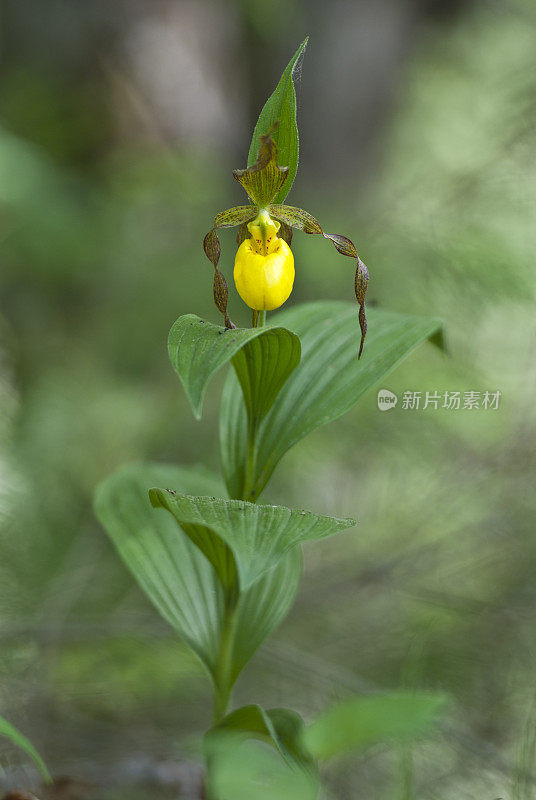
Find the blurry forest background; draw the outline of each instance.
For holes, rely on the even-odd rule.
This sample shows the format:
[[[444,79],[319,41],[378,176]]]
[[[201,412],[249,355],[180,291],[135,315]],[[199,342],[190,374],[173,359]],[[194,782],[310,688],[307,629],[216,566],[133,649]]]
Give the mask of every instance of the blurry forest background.
[[[411,356],[384,384],[393,391],[501,391],[499,410],[402,410],[380,413],[372,391],[349,416],[312,435],[287,455],[264,496],[266,500],[359,519],[350,533],[307,548],[305,576],[295,608],[238,682],[236,701],[292,706],[306,715],[348,692],[405,685],[442,689],[453,697],[448,717],[436,735],[410,753],[380,751],[340,761],[327,777],[331,800],[436,798],[451,800],[534,797],[536,575],[536,326],[534,281],[536,169],[536,6],[532,0],[313,0],[123,0],[80,3],[63,0],[5,0],[2,6],[0,92],[0,712],[32,739],[53,771],[97,783],[98,798],[144,800],[199,797],[198,735],[210,722],[210,690],[201,668],[136,588],[91,512],[94,485],[128,460],[218,464],[217,418],[221,378],[211,386],[202,423],[196,423],[168,360],[165,340],[173,320],[189,311],[218,322],[211,291],[212,270],[200,246],[217,210],[245,201],[230,171],[245,164],[253,123],[297,44],[311,34],[298,85],[301,166],[289,201],[314,213],[326,230],[349,234],[371,271],[370,300],[392,309],[445,319],[448,355],[427,344]],[[296,233],[293,246],[298,274],[291,303],[321,298],[352,299],[353,268],[325,242]],[[22,755],[2,740],[0,787],[36,785],[35,774]],[[233,232],[223,234],[223,271],[231,277],[235,246]],[[230,306],[233,319],[247,325],[248,316],[233,287]]]

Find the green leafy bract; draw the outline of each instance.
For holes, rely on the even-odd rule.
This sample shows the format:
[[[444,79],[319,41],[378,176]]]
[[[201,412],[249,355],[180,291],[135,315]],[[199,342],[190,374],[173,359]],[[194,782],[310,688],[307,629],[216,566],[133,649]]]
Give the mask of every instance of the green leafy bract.
[[[172,326],[168,341],[168,349],[171,362],[180,379],[189,398],[196,418],[200,418],[204,395],[209,381],[218,370],[231,360],[240,378],[248,405],[257,417],[264,415],[284,382],[299,362],[301,349],[298,337],[289,331],[271,326],[263,328],[227,329],[202,320],[196,314],[181,316]]]
[[[295,546],[306,541],[321,539],[355,525],[355,520],[328,517],[301,510],[291,510],[282,506],[260,505],[238,500],[227,500],[215,497],[185,495],[154,487],[149,494],[153,506],[167,509],[189,536],[193,530],[193,539],[198,546],[214,557],[213,565],[224,583],[228,567],[226,560],[221,562],[215,560],[221,552],[212,547],[214,535],[227,545],[234,556],[240,589],[246,590],[265,573],[276,565],[281,557]]]
[[[283,328],[265,329],[264,334],[248,341],[232,358],[232,364],[241,386],[248,417],[248,424],[251,431],[255,430],[272,406],[280,390],[290,375],[300,362],[301,354],[300,338]]]
[[[272,135],[277,144],[279,154],[278,161],[280,165],[289,167],[289,175],[280,191],[274,199],[274,203],[282,203],[290,191],[297,171],[299,156],[299,139],[296,118],[296,94],[293,80],[295,71],[300,58],[304,52],[308,41],[307,37],[299,47],[284,71],[276,88],[263,107],[255,127],[248,156],[248,168],[256,162],[261,144],[260,136],[268,134],[276,122],[278,125]]]

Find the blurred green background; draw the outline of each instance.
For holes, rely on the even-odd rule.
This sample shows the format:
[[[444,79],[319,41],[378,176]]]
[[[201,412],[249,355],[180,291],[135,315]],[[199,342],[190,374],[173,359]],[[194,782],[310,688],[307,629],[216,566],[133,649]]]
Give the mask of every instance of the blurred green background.
[[[166,335],[175,318],[190,311],[217,322],[211,291],[212,271],[200,245],[216,211],[244,201],[230,171],[245,164],[251,131],[259,110],[299,41],[312,35],[297,86],[302,163],[289,201],[314,213],[326,230],[350,235],[371,272],[369,300],[387,308],[444,318],[449,355],[425,344],[391,375],[384,387],[399,394],[398,407],[382,414],[371,391],[351,414],[309,437],[286,456],[265,495],[266,500],[359,519],[357,529],[307,549],[303,585],[292,613],[239,680],[236,701],[292,706],[307,715],[349,692],[404,685],[445,690],[453,699],[441,731],[410,754],[383,750],[340,761],[327,775],[329,800],[437,798],[533,798],[536,594],[535,569],[536,322],[534,285],[536,160],[536,7],[533,0],[358,0],[253,0],[176,0],[75,3],[64,0],[6,0],[2,9],[0,93],[0,711],[32,739],[53,771],[97,784],[95,797],[110,799],[200,798],[198,735],[210,722],[210,690],[201,669],[133,584],[92,514],[92,492],[98,481],[129,460],[149,460],[218,466],[217,419],[221,378],[211,386],[202,423],[195,422],[166,354]],[[353,269],[325,241],[294,235],[297,276],[291,303],[323,298],[352,299]],[[501,391],[499,410],[403,410],[403,392]],[[35,786],[36,777],[21,755],[2,741],[0,787]],[[223,233],[223,271],[230,277],[235,246],[233,233]],[[230,306],[232,319],[246,325],[248,316],[233,288]]]

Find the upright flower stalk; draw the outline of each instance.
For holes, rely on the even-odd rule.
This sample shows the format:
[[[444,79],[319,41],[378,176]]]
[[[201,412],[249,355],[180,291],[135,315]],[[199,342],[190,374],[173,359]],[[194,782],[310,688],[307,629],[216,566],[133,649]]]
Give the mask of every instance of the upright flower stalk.
[[[268,133],[260,136],[261,143],[257,160],[250,168],[233,171],[233,176],[242,185],[251,201],[250,205],[230,208],[216,215],[213,227],[204,238],[203,246],[206,255],[214,267],[213,293],[216,306],[223,316],[226,329],[236,327],[228,316],[228,289],[226,281],[218,266],[222,251],[216,229],[239,226],[237,237],[238,250],[235,258],[234,277],[236,287],[241,298],[253,310],[253,326],[257,325],[259,312],[277,309],[287,300],[292,291],[294,279],[294,258],[290,248],[293,228],[308,234],[318,234],[331,241],[340,254],[356,259],[354,289],[359,308],[358,317],[361,333],[358,359],[362,354],[367,328],[365,298],[369,277],[368,269],[359,257],[355,246],[351,240],[343,235],[325,233],[313,215],[303,209],[273,202],[289,177],[289,166],[278,166],[278,149],[273,137],[275,124]]]

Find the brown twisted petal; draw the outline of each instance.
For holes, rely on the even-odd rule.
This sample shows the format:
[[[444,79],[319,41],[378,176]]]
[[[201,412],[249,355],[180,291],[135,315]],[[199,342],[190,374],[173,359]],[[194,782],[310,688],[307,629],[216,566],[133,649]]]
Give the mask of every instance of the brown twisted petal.
[[[360,307],[358,316],[361,332],[361,340],[358,355],[358,360],[360,359],[363,351],[364,343],[367,331],[367,323],[365,310],[365,306],[363,303]]]
[[[228,294],[228,288],[224,275],[215,267],[213,286],[213,292],[215,303],[219,311],[223,314],[226,328],[237,328],[230,319],[227,314]]]
[[[361,333],[361,339],[358,356],[359,359],[362,353],[367,329],[367,324],[365,308],[365,298],[369,277],[368,269],[359,258],[355,245],[350,239],[342,235],[325,233],[316,219],[308,212],[300,208],[284,205],[271,205],[268,212],[283,225],[294,227],[308,234],[318,234],[331,241],[340,254],[357,259],[357,264],[355,276],[355,295],[360,308],[358,316]]]
[[[323,234],[322,228],[316,219],[308,212],[300,208],[286,205],[271,205],[269,209],[270,215],[291,228],[299,229],[308,234]]]
[[[204,238],[203,245],[204,252],[215,268],[217,267],[221,253],[221,246],[217,235],[214,229],[211,229]]]
[[[367,267],[358,257],[357,262],[358,260],[355,278],[355,293],[357,301],[360,305],[364,304],[365,296],[369,279],[369,273]]]
[[[358,317],[361,331],[361,341],[358,355],[358,359],[360,358],[363,350],[364,342],[367,331],[367,324],[365,308],[365,296],[369,279],[369,273],[365,264],[357,256],[357,265],[355,277],[355,294],[357,301],[360,305]]]
[[[216,215],[213,228],[204,236],[203,248],[206,255],[213,265],[215,271],[214,276],[213,291],[215,303],[218,309],[224,316],[225,328],[235,328],[227,313],[228,290],[224,275],[218,270],[218,265],[221,254],[221,246],[215,228],[227,228],[239,225],[242,230],[246,222],[254,218],[257,212],[255,207],[249,205],[230,208]]]
[[[216,269],[214,275],[213,288],[215,304],[220,312],[225,315],[228,301],[228,289],[226,281],[222,273]]]
[[[210,260],[214,267],[213,294],[215,303],[218,309],[224,315],[224,323],[226,328],[235,328],[227,313],[228,293],[227,285],[224,277],[218,268],[218,264],[221,253],[221,247],[216,233],[213,229],[204,236],[203,246],[206,256]]]
[[[355,247],[352,241],[346,237],[339,234],[331,234],[323,233],[324,237],[332,242],[339,253],[354,258],[358,259],[358,255]]]
[[[219,228],[227,228],[246,223],[254,219],[257,213],[257,208],[251,205],[234,207],[233,207],[217,214],[214,220],[214,229]]]

